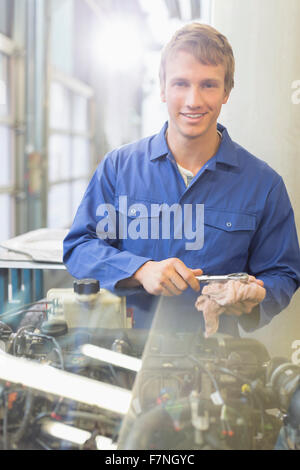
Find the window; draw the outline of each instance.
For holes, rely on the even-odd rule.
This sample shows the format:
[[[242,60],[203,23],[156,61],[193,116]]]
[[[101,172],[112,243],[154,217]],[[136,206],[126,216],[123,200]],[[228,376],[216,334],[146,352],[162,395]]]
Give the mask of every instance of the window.
[[[8,194],[2,193],[0,191],[0,212],[1,216],[0,233],[0,242],[5,240],[11,238],[11,230],[10,226],[11,218],[10,220],[11,214],[11,199]]]
[[[60,228],[67,227],[71,224],[78,206],[82,198],[90,177],[93,165],[92,158],[92,150],[91,111],[93,95],[92,90],[84,84],[76,79],[53,71],[50,89],[48,156],[48,228]]]
[[[12,35],[13,14],[14,8],[14,0],[0,0],[0,33],[9,37],[13,36]]]
[[[14,182],[14,154],[13,150],[14,138],[14,114],[12,105],[13,87],[12,64],[12,56],[14,49],[14,43],[7,37],[0,33],[0,137],[1,159],[0,184],[0,212],[1,216],[0,231],[0,241],[12,237],[14,232],[14,204],[13,200]],[[4,19],[5,15],[1,19],[0,27],[3,32]],[[0,7],[3,4],[0,1]]]
[[[12,170],[11,166],[12,158],[12,140],[11,131],[8,126],[0,125],[0,132],[1,154],[1,162],[0,183],[0,187],[6,187],[10,186]]]

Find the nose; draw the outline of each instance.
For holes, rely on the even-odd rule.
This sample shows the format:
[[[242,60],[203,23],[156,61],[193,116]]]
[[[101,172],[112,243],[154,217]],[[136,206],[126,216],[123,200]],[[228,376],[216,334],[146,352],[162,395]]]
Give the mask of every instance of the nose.
[[[195,109],[195,108],[199,108],[204,104],[204,100],[201,91],[198,87],[194,86],[190,86],[188,92],[186,96],[186,103],[187,107]]]

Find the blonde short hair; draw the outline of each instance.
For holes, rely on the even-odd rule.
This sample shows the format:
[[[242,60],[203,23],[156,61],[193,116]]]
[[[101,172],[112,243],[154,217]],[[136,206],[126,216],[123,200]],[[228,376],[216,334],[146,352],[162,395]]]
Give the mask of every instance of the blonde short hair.
[[[225,90],[228,95],[234,86],[234,75],[235,63],[232,49],[226,37],[209,25],[197,23],[191,23],[183,27],[177,31],[163,49],[161,59],[159,75],[162,88],[165,84],[166,76],[166,63],[168,58],[180,50],[186,51],[192,53],[197,60],[205,65],[224,65],[225,71]]]

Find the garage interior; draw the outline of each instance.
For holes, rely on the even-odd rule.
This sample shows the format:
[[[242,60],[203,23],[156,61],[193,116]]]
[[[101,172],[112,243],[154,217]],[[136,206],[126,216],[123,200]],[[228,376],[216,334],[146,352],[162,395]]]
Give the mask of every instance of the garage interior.
[[[91,281],[88,293],[94,295],[88,314],[76,296],[82,295],[84,287],[68,273],[62,261],[62,241],[69,229],[90,180],[101,160],[112,150],[158,132],[168,118],[166,106],[161,102],[158,72],[162,48],[173,33],[186,23],[200,22],[212,25],[228,38],[234,50],[236,63],[235,86],[218,120],[230,129],[231,137],[274,168],[283,178],[293,207],[298,235],[300,224],[299,162],[300,148],[300,79],[299,40],[300,2],[296,0],[254,0],[247,2],[235,0],[0,0],[0,228],[0,347],[6,354],[0,354],[0,376],[2,449],[52,449],[123,450],[159,448],[161,436],[155,430],[164,430],[163,449],[238,448],[271,448],[282,424],[270,412],[267,431],[261,432],[261,407],[283,408],[282,417],[289,407],[285,397],[300,377],[300,352],[299,291],[295,293],[289,306],[266,326],[251,333],[241,332],[241,345],[212,338],[206,343],[193,338],[153,335],[149,340],[147,332],[133,332],[125,299],[100,290]],[[261,386],[263,400],[258,391],[247,410],[227,408],[210,369],[203,371],[201,364],[210,355],[219,366],[225,368],[220,358],[226,349],[227,370],[238,349],[253,380],[257,378],[247,361],[255,359],[257,368],[275,358],[269,367],[268,378],[277,389],[276,400]],[[185,398],[177,391],[197,380],[195,366],[204,390],[213,397],[206,409],[198,406],[199,390]],[[205,441],[208,411],[220,425],[226,439]],[[254,384],[242,383],[228,373],[223,387],[242,388],[245,398]],[[161,372],[176,352],[179,360],[174,374]],[[168,386],[176,390],[182,413],[180,420],[176,413],[176,402],[169,399]],[[240,422],[241,435],[227,427],[235,411]],[[188,365],[184,357],[192,342],[196,349]],[[93,315],[101,305],[106,311],[100,323]],[[46,324],[39,332],[30,322],[33,317]],[[152,407],[154,411],[137,422],[135,417]],[[55,315],[59,319],[53,328],[51,320]],[[165,358],[159,358],[153,351],[160,351]],[[106,360],[105,349],[113,354]],[[64,330],[66,318],[70,334]],[[287,377],[279,374],[288,369]],[[127,362],[122,365],[122,354]]]

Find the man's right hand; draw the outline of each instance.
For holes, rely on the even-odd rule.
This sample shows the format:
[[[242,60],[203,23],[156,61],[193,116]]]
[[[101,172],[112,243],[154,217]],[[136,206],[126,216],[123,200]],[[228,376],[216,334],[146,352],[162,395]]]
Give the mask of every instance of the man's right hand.
[[[200,285],[195,276],[203,275],[202,269],[189,269],[179,258],[170,258],[159,262],[153,261],[149,261],[139,268],[132,277],[140,283],[149,294],[168,296],[179,295],[190,286],[194,290],[197,292],[200,290]]]

